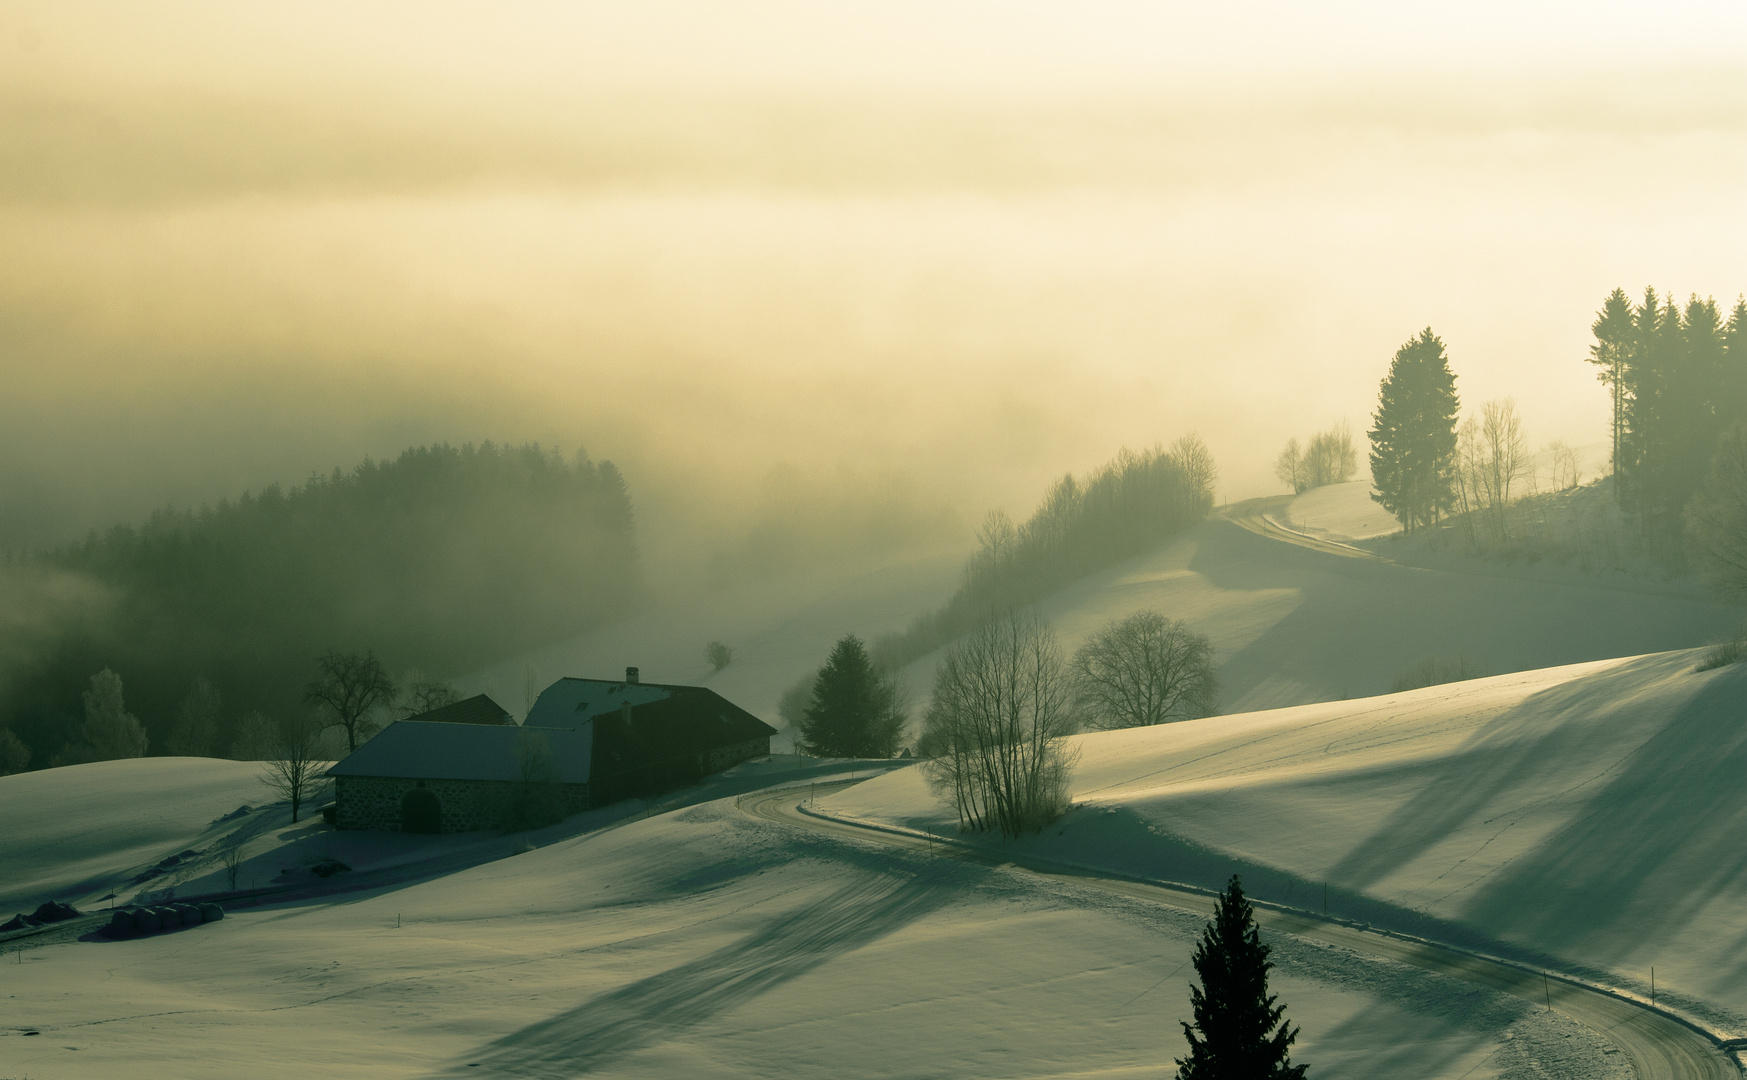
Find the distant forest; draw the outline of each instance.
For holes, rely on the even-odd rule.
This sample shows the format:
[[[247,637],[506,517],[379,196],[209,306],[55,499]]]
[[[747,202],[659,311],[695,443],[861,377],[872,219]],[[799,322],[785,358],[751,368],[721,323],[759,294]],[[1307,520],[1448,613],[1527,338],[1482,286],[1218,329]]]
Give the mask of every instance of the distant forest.
[[[962,569],[959,587],[945,605],[916,619],[905,632],[881,636],[873,646],[876,664],[890,671],[975,630],[1006,611],[1035,603],[1067,582],[1147,551],[1203,518],[1211,511],[1217,472],[1209,451],[1197,436],[1179,438],[1169,450],[1159,447],[1139,453],[1125,449],[1113,460],[1083,479],[1065,475],[1049,489],[1037,510],[1020,526],[999,510],[991,512],[978,532],[979,548]]]
[[[539,447],[488,444],[411,448],[391,462],[366,462],[287,490],[275,486],[197,511],[162,509],[139,527],[119,526],[58,550],[11,557],[0,571],[7,592],[47,602],[72,594],[86,598],[78,614],[42,619],[33,639],[14,636],[0,664],[0,720],[29,750],[31,768],[46,767],[76,737],[85,716],[84,695],[93,674],[107,667],[121,676],[128,711],[138,716],[150,739],[148,753],[163,753],[176,710],[204,679],[224,703],[214,752],[228,747],[239,717],[255,710],[277,718],[305,708],[303,693],[324,650],[372,650],[396,673],[416,667],[445,677],[620,617],[636,599],[638,579],[631,499],[618,469],[579,453],[569,460]]]
[[[1694,295],[1682,306],[1671,295],[1661,296],[1649,288],[1636,305],[1617,288],[1606,299],[1594,323],[1590,360],[1613,395],[1613,456],[1617,499],[1641,524],[1650,545],[1675,555],[1679,550],[1684,511],[1706,477],[1723,433],[1747,418],[1747,301],[1738,300],[1725,320],[1715,300]]]

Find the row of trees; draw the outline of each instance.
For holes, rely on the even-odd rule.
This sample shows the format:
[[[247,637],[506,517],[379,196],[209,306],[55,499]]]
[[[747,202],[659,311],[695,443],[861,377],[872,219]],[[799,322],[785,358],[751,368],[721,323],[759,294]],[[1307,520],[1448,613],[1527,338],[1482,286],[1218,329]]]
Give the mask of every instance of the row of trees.
[[[1678,565],[1690,553],[1713,581],[1731,578],[1734,502],[1735,471],[1731,430],[1747,419],[1747,300],[1738,300],[1725,318],[1714,299],[1691,296],[1684,305],[1649,288],[1635,304],[1622,289],[1614,289],[1591,324],[1595,340],[1588,357],[1612,395],[1611,440],[1615,499],[1637,522],[1651,555]],[[1443,342],[1428,328],[1397,350],[1382,386],[1370,436],[1374,498],[1394,514],[1408,533],[1438,522],[1443,515],[1461,511],[1470,540],[1478,543],[1483,532],[1499,542],[1508,539],[1507,507],[1536,479],[1528,442],[1512,401],[1491,401],[1457,429],[1460,404]],[[1577,456],[1568,446],[1550,446],[1554,486],[1573,487],[1580,478]]]
[[[1053,821],[1067,807],[1067,782],[1076,754],[1062,739],[1082,729],[1144,726],[1210,715],[1216,707],[1217,685],[1210,642],[1181,623],[1147,610],[1107,624],[1069,659],[1062,653],[1052,628],[1033,610],[1008,612],[950,646],[940,662],[918,746],[935,790],[953,806],[963,829],[1016,836]]]
[[[1170,448],[1156,447],[1146,452],[1121,451],[1115,459],[1083,479],[1065,475],[1050,488],[1037,510],[1022,524],[1015,524],[1003,511],[991,511],[978,532],[978,549],[963,568],[958,589],[942,608],[919,617],[904,633],[882,636],[872,650],[882,666],[899,667],[981,626],[1002,611],[1030,605],[1071,580],[1146,551],[1205,517],[1212,510],[1217,470],[1206,445],[1195,435],[1179,438]]]
[[[1649,288],[1635,305],[1623,290],[1615,289],[1606,299],[1592,326],[1595,341],[1588,358],[1612,393],[1612,441],[1616,499],[1638,518],[1650,543],[1667,548],[1680,539],[1684,511],[1705,478],[1724,432],[1747,416],[1747,300],[1738,300],[1725,319],[1714,299],[1691,296],[1684,305]]]
[[[1443,341],[1428,328],[1398,349],[1381,387],[1379,405],[1370,434],[1374,499],[1391,511],[1409,533],[1437,523],[1447,514],[1459,514],[1470,543],[1478,546],[1484,535],[1501,542],[1508,539],[1507,507],[1537,486],[1535,459],[1514,399],[1489,400],[1457,426],[1461,406]],[[1576,451],[1559,441],[1548,446],[1554,487],[1576,487],[1581,475]]]
[[[1067,659],[1048,624],[1034,610],[1008,611],[952,644],[940,662],[917,749],[968,831],[996,829],[1013,836],[1053,818],[1064,805],[1068,759],[1058,740],[1079,730],[1145,726],[1211,715],[1216,709],[1218,686],[1211,642],[1182,623],[1148,610],[1109,622]],[[860,639],[846,634],[815,674],[786,693],[778,709],[796,729],[796,751],[831,757],[890,757],[903,742],[910,714],[909,698],[896,673],[877,665]]]
[[[55,587],[29,593],[51,608],[58,597],[87,598],[79,612],[33,611],[33,638],[0,651],[0,728],[10,728],[37,767],[75,758],[83,721],[81,696],[91,672],[107,669],[126,677],[133,706],[155,751],[214,754],[252,737],[242,716],[288,714],[304,706],[308,658],[334,642],[351,651],[369,641],[396,671],[418,662],[438,670],[465,670],[620,617],[636,600],[638,579],[630,498],[617,468],[579,453],[568,459],[536,446],[487,445],[412,448],[390,462],[369,461],[287,490],[274,487],[199,511],[161,511],[138,527],[121,526],[60,550],[0,561],[0,596],[16,581],[52,581]]]
[[[1314,488],[1351,481],[1357,470],[1357,455],[1350,429],[1342,422],[1329,430],[1312,436],[1302,450],[1296,437],[1291,438],[1276,461],[1275,472],[1277,478],[1300,494]]]

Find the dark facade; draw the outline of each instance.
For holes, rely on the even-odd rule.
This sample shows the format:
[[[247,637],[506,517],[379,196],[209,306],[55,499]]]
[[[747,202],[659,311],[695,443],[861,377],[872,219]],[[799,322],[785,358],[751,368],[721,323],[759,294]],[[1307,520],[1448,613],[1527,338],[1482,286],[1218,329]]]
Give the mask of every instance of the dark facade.
[[[566,814],[632,797],[648,797],[693,783],[740,762],[768,755],[773,728],[706,688],[637,682],[632,668],[626,681],[563,679],[547,689],[523,726],[493,720],[502,710],[484,696],[392,724],[328,772],[336,781],[335,823],[339,828],[448,833],[505,827],[514,816],[511,809],[534,785],[560,802]]]

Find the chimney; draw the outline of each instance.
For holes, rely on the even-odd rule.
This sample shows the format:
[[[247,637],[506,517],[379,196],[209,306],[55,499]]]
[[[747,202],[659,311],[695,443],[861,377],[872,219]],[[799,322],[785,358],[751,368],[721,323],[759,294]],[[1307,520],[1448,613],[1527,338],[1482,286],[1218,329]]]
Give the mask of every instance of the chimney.
[[[628,666],[625,670],[625,683],[629,685],[635,685],[639,684],[639,669],[634,666]]]

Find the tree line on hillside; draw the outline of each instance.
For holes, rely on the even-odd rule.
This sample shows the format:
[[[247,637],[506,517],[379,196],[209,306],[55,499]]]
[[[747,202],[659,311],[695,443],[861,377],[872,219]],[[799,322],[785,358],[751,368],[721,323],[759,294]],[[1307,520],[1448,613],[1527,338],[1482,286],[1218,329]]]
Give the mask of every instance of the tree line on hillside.
[[[1034,610],[1009,610],[951,644],[940,661],[918,748],[930,785],[957,812],[962,830],[1015,837],[1053,822],[1068,809],[1068,777],[1078,756],[1064,739],[1083,727],[1112,728],[1142,726],[1211,714],[1217,691],[1209,639],[1154,611],[1141,611],[1109,622],[1068,659],[1062,653],[1052,629]],[[1191,987],[1191,1021],[1181,1023],[1189,1052],[1176,1062],[1182,1078],[1303,1077],[1307,1067],[1291,1063],[1290,1050],[1299,1034],[1268,987],[1270,947],[1261,941],[1252,906],[1235,874],[1229,881],[1191,958],[1201,985]],[[785,696],[784,714],[797,728],[797,748],[823,756],[886,757],[895,751],[907,725],[909,705],[896,676],[879,671],[859,637],[846,634],[815,673]]]
[[[998,831],[1010,836],[1039,828],[1062,812],[1071,757],[1061,739],[1080,730],[1147,726],[1210,715],[1216,710],[1218,687],[1211,642],[1182,623],[1148,610],[1110,621],[1067,658],[1049,625],[1031,609],[1010,609],[949,645],[938,668],[916,750],[966,831]],[[899,750],[912,713],[908,694],[896,674],[879,669],[858,636],[845,635],[818,670],[786,694],[779,710],[795,731],[795,751],[822,757],[890,757]]]
[[[1738,300],[1725,319],[1714,299],[1692,296],[1684,306],[1648,288],[1635,306],[1622,289],[1615,289],[1606,299],[1592,326],[1595,341],[1588,358],[1612,394],[1612,440],[1616,498],[1634,514],[1650,541],[1670,547],[1680,540],[1686,509],[1704,481],[1724,433],[1747,417],[1747,300]]]
[[[122,680],[150,752],[254,753],[279,722],[309,707],[304,694],[317,659],[374,650],[390,668],[460,671],[621,617],[636,600],[638,575],[630,495],[617,468],[578,453],[568,460],[543,447],[486,444],[411,448],[393,461],[369,461],[286,490],[275,486],[197,511],[162,510],[140,526],[120,526],[54,551],[11,557],[0,571],[0,589],[37,580],[80,585],[38,595],[99,596],[76,615],[38,620],[44,628],[0,658],[0,766],[23,755],[36,768],[104,752],[84,734],[91,715],[86,703],[97,672]]]
[[[1330,430],[1313,435],[1302,449],[1296,437],[1291,438],[1276,460],[1275,476],[1299,495],[1315,488],[1351,481],[1357,470],[1357,455],[1350,429],[1343,421]]]
[[[976,629],[1000,612],[1032,604],[1067,582],[1156,547],[1162,541],[1203,519],[1212,509],[1217,470],[1207,447],[1196,435],[1179,438],[1168,450],[1159,446],[1145,452],[1121,451],[1116,458],[1084,478],[1065,475],[1049,489],[1037,510],[1021,525],[999,510],[990,512],[978,532],[978,549],[964,565],[956,591],[941,608],[918,617],[903,633],[884,635],[874,643],[873,653],[880,667],[894,669]]]
[[[1612,393],[1611,438],[1614,498],[1636,524],[1650,555],[1677,569],[1693,557],[1706,577],[1733,594],[1747,595],[1747,436],[1739,429],[1747,413],[1747,301],[1738,301],[1725,320],[1713,299],[1694,296],[1683,306],[1648,289],[1637,305],[1617,288],[1606,299],[1592,326],[1595,339],[1588,358]],[[1458,426],[1460,403],[1444,343],[1429,327],[1399,348],[1382,383],[1370,433],[1373,498],[1398,518],[1407,534],[1432,526],[1448,515],[1458,515],[1470,544],[1508,540],[1507,506],[1538,485],[1533,457],[1513,400],[1490,401]],[[1581,478],[1576,452],[1561,442],[1548,446],[1555,488],[1574,488]]]

